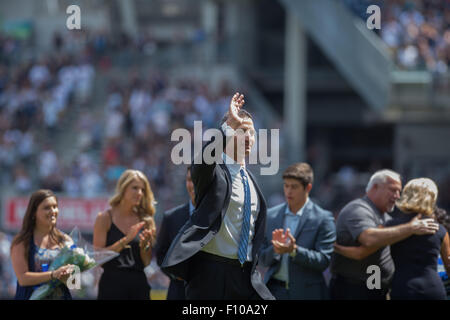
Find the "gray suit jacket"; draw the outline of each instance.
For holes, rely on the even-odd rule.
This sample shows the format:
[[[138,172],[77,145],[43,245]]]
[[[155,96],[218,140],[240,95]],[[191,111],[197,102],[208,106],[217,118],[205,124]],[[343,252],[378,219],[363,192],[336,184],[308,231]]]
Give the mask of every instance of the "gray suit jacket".
[[[336,229],[334,219],[332,213],[321,208],[310,199],[300,219],[297,229],[293,235],[298,246],[295,258],[289,257],[289,286],[290,296],[294,299],[307,299],[320,300],[329,298],[327,287],[322,273],[326,270],[330,263],[331,255],[334,249],[333,245],[336,239]],[[263,265],[269,268],[265,275],[265,283],[278,271],[281,265],[281,255],[275,253],[271,242],[272,238],[272,230],[283,227],[287,202],[267,210],[267,215],[266,234],[260,258]]]

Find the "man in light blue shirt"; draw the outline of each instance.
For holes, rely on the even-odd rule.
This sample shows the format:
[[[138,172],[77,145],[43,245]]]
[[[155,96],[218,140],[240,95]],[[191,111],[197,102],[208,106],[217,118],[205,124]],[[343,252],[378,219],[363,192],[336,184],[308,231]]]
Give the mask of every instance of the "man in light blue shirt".
[[[329,298],[328,290],[322,273],[329,265],[334,242],[336,238],[335,223],[332,213],[321,208],[308,198],[312,188],[313,180],[313,169],[306,163],[297,163],[288,167],[283,174],[283,185],[286,202],[268,210],[267,214],[266,235],[260,259],[263,265],[269,267],[265,277],[265,281],[269,289],[276,298],[281,300],[302,299],[309,299],[320,300]]]

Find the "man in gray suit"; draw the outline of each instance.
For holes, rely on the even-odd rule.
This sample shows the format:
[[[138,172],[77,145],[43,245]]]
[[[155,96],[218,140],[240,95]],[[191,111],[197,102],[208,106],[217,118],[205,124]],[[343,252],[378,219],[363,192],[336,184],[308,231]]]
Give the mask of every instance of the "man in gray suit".
[[[287,168],[283,174],[285,202],[268,210],[267,214],[266,235],[260,258],[263,265],[269,268],[265,275],[265,281],[269,289],[276,298],[282,300],[308,299],[319,300],[330,298],[323,273],[329,265],[334,243],[336,239],[336,231],[334,219],[332,213],[323,209],[309,199],[309,194],[312,188],[313,180],[313,171],[310,165],[306,163],[295,163]]]

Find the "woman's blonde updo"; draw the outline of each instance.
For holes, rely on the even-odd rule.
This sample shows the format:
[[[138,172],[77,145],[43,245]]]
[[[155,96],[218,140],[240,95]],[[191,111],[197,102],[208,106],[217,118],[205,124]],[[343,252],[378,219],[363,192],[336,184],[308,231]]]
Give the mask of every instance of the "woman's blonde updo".
[[[431,179],[425,178],[411,179],[405,186],[403,190],[400,199],[396,203],[397,207],[402,211],[408,213],[421,213],[427,215],[432,215],[435,209],[435,206],[438,194],[438,189],[435,183]]]

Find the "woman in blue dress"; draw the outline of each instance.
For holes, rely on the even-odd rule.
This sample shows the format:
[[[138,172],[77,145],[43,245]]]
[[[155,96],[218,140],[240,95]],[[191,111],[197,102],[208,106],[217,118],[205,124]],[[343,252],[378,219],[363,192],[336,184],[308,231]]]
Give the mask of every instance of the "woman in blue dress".
[[[58,204],[56,196],[49,190],[38,190],[31,195],[23,220],[22,228],[12,241],[11,248],[11,256],[13,268],[18,280],[15,299],[22,300],[28,300],[35,289],[40,285],[56,278],[65,284],[68,278],[74,270],[74,265],[66,265],[54,271],[47,271],[47,269],[66,242],[71,242],[71,239],[56,228],[56,224],[58,213]],[[57,287],[47,299],[63,299],[67,300],[71,299],[71,293],[65,285],[62,285]]]

